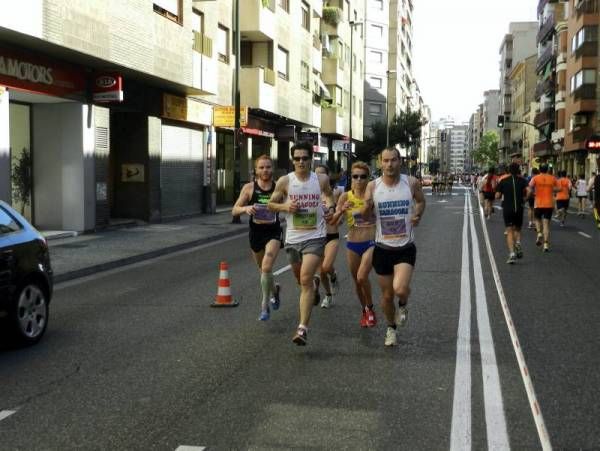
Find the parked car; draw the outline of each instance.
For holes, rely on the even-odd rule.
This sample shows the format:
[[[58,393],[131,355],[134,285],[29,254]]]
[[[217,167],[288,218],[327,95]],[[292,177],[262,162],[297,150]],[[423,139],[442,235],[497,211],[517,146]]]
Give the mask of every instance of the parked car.
[[[432,176],[427,174],[425,175],[423,175],[421,180],[422,186],[431,186],[432,184]]]
[[[0,331],[8,331],[8,339],[13,339],[19,344],[31,345],[39,341],[46,331],[49,318],[49,307],[53,290],[53,278],[47,241],[42,235],[17,212],[4,202],[0,200]]]

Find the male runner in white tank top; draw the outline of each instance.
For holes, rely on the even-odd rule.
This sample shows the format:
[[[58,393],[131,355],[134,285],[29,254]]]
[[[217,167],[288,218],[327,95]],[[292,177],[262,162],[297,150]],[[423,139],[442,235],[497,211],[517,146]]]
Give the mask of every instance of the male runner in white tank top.
[[[273,211],[287,213],[286,224],[286,251],[295,276],[301,288],[300,303],[300,322],[292,341],[298,345],[306,345],[308,326],[315,296],[314,277],[322,259],[326,242],[326,221],[331,221],[335,208],[328,176],[324,174],[317,174],[311,171],[313,149],[310,143],[299,143],[290,148],[294,166],[294,171],[278,180],[268,206]]]
[[[416,248],[414,242],[413,227],[418,225],[425,209],[425,200],[420,183],[416,178],[401,174],[401,162],[398,150],[394,148],[383,149],[379,157],[382,171],[382,176],[368,183],[365,195],[365,206],[362,212],[365,218],[374,211],[376,219],[376,243],[373,255],[373,267],[378,276],[378,280],[382,294],[382,309],[388,324],[385,340],[385,346],[393,346],[397,344],[396,326],[402,326],[406,323],[408,311],[407,304],[410,291],[410,283],[416,259]],[[397,311],[393,302],[397,295],[399,307]]]

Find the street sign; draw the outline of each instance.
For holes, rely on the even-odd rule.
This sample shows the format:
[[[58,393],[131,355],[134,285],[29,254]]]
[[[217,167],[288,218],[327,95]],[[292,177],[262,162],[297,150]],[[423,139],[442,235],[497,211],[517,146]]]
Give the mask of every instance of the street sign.
[[[216,127],[235,127],[235,106],[213,106],[213,125]],[[240,127],[246,127],[248,122],[248,108],[243,105],[240,109]]]
[[[585,148],[591,153],[600,153],[600,135],[596,134],[591,136],[586,140],[585,144]]]
[[[351,150],[351,145],[350,141],[342,140],[333,140],[332,143],[332,150],[335,152],[350,152]]]

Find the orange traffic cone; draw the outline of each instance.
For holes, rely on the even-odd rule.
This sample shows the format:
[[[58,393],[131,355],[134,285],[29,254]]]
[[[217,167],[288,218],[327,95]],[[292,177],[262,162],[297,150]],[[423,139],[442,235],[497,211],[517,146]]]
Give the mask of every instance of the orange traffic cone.
[[[220,263],[220,272],[218,284],[218,291],[215,300],[211,305],[211,307],[236,307],[240,304],[232,299],[231,290],[228,272],[228,263],[224,261]]]

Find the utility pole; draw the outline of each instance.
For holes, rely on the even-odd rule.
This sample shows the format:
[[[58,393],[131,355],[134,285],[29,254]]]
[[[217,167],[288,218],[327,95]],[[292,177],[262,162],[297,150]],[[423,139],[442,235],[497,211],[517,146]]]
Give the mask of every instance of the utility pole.
[[[240,15],[240,0],[234,0],[234,40],[233,44],[235,49],[235,63],[234,86],[234,111],[234,143],[233,147],[234,161],[234,175],[233,179],[234,197],[238,197],[241,189],[240,184],[240,158],[241,154],[240,147],[240,90],[239,86],[240,64],[240,23],[239,19]],[[239,224],[241,220],[240,216],[233,216],[232,223]]]

